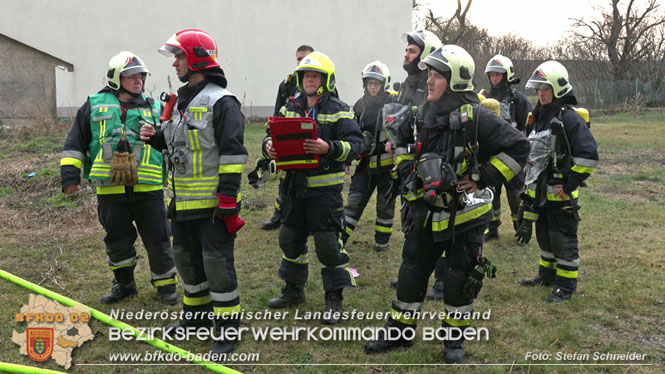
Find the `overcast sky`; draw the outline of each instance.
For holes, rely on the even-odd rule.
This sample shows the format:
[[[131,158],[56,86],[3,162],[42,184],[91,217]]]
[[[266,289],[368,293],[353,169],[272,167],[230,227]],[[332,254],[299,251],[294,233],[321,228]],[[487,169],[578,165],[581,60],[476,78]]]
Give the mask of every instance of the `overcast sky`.
[[[513,33],[532,41],[536,45],[542,45],[552,44],[565,35],[571,28],[571,18],[581,18],[590,19],[599,13],[593,6],[609,9],[610,0],[473,0],[467,16],[468,20],[478,27],[487,29],[490,35],[497,36],[504,34]],[[423,4],[422,9],[419,14],[431,7],[435,16],[449,18],[453,15],[457,7],[457,0],[418,0],[418,4]],[[639,9],[643,9],[644,0],[639,0],[635,2],[643,6]],[[462,0],[462,6],[465,6],[468,0]],[[663,11],[662,4],[659,11]]]

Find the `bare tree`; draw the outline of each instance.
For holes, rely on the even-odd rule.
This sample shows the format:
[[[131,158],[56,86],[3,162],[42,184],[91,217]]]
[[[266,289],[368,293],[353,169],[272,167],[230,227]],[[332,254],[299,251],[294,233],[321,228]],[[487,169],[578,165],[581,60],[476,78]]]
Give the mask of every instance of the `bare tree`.
[[[463,37],[467,27],[466,17],[472,3],[472,0],[468,0],[463,10],[461,0],[457,0],[458,7],[453,15],[449,19],[439,18],[435,17],[431,9],[429,10],[424,22],[425,24],[425,28],[435,33],[441,40],[445,44],[459,44],[460,39]]]
[[[599,18],[587,22],[583,18],[573,19],[574,30],[567,44],[571,47],[573,52],[594,60],[608,59],[611,65],[613,78],[617,81],[634,77],[631,73],[637,63],[658,58],[663,52],[664,41],[663,34],[663,25],[665,25],[665,15],[658,12],[660,5],[658,0],[649,0],[645,9],[641,10],[635,4],[635,0],[629,0],[626,7],[619,5],[623,0],[610,0],[611,9],[603,9]]]
[[[532,42],[528,40],[513,34],[504,35],[497,37],[490,36],[487,29],[480,28],[472,24],[467,20],[467,15],[473,0],[469,0],[463,5],[461,0],[457,0],[457,8],[451,16],[436,17],[430,8],[421,22],[420,26],[435,33],[444,44],[456,44],[464,48],[474,57],[476,68],[474,79],[480,86],[486,86],[488,80],[484,74],[484,67],[491,57],[497,54],[503,54],[515,62],[519,62],[515,65],[517,74],[523,76],[529,75],[533,69],[533,63],[523,64],[522,61],[538,60],[547,54],[546,50],[534,46]]]

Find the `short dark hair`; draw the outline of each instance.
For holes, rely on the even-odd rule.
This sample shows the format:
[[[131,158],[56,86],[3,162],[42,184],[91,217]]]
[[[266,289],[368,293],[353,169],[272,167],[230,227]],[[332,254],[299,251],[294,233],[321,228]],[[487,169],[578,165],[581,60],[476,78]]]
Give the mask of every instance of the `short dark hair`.
[[[304,44],[298,47],[296,52],[310,52],[310,53],[314,51],[313,47],[312,47],[308,45]]]

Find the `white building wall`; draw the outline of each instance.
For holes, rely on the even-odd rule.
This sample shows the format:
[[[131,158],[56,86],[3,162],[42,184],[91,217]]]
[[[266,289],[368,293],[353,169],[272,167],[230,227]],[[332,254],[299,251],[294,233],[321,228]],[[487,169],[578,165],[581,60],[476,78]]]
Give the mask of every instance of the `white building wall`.
[[[210,32],[218,41],[220,62],[229,80],[228,89],[240,99],[247,115],[271,115],[279,82],[295,67],[295,49],[302,44],[308,44],[330,56],[336,66],[338,87],[341,99],[351,105],[362,95],[360,72],[368,62],[378,59],[389,65],[394,81],[403,79],[406,75],[401,67],[404,47],[400,34],[411,29],[412,1],[408,0],[279,0],[210,0],[188,1],[162,0],[0,0],[0,33],[73,64],[74,72],[56,72],[57,104],[60,109],[79,107],[88,95],[103,87],[108,60],[119,51],[130,50],[142,57],[152,73],[146,83],[146,90],[155,97],[168,89],[167,76],[171,77],[175,90],[180,84],[171,65],[172,61],[156,52],[171,34],[186,28],[199,28]]]

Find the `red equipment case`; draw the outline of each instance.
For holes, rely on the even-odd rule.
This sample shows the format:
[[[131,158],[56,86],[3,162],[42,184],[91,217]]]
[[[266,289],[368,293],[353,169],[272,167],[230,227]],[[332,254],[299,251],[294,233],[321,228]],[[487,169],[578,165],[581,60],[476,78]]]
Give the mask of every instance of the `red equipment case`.
[[[276,161],[276,165],[278,170],[317,168],[320,164],[320,156],[317,154],[305,153],[303,146],[306,139],[318,139],[318,133],[316,121],[311,118],[305,117],[293,117],[289,118],[281,117],[270,117],[269,122],[273,146],[277,154]]]

